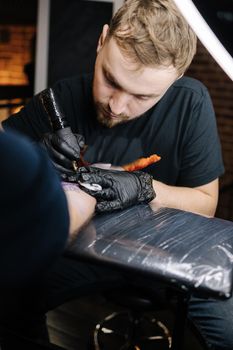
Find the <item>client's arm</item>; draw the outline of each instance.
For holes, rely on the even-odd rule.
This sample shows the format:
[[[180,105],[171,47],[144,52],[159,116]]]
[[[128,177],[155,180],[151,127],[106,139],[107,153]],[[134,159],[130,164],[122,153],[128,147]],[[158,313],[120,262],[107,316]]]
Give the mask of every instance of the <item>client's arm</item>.
[[[24,138],[8,133],[0,132],[0,159],[1,163],[0,182],[1,186],[0,195],[1,206],[0,217],[0,280],[6,288],[11,287],[20,287],[37,280],[42,273],[62,254],[69,238],[68,234],[77,231],[90,217],[94,210],[95,200],[90,196],[80,190],[74,192],[68,191],[64,193],[59,178],[45,152],[41,149]]]
[[[69,215],[70,219],[69,232],[69,238],[70,240],[91,217],[95,211],[96,199],[83,191],[77,185],[68,183],[63,183],[63,188],[65,192],[68,204]]]

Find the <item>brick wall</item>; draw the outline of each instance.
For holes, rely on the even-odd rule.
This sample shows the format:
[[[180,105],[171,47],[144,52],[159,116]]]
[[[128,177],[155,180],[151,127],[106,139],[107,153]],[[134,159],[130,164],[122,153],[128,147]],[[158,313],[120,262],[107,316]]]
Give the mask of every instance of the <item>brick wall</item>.
[[[33,43],[34,45],[33,39],[35,36],[36,29],[35,26],[29,25],[25,26],[15,25],[0,25],[0,85],[27,85],[30,81],[27,74],[25,74],[24,69],[25,65],[34,60]],[[14,107],[10,108],[2,107],[1,106],[10,104],[23,104],[17,99],[3,100],[1,95],[0,98],[0,122],[5,119],[11,114],[17,111]]]
[[[33,26],[0,25],[0,85],[15,84],[19,85],[28,83],[27,77],[24,72],[24,65],[31,61],[31,47],[32,39],[35,33],[35,27]]]
[[[233,182],[233,104],[233,83],[218,65],[199,41],[197,53],[186,75],[188,75],[198,79],[206,85],[210,93],[216,113],[217,123],[220,137],[225,168],[225,173],[220,180],[220,194],[219,203],[216,216],[227,219],[233,220],[233,191],[230,186]]]

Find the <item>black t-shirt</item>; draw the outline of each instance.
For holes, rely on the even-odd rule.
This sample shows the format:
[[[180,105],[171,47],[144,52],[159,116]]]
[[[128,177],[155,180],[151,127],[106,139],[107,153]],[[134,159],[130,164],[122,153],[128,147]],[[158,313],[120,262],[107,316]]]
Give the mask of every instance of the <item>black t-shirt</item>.
[[[155,179],[171,185],[194,187],[206,184],[223,174],[224,170],[214,111],[210,97],[206,88],[199,81],[187,77],[183,77],[176,81],[167,91],[160,101],[142,116],[128,122],[109,129],[101,125],[96,119],[95,111],[92,98],[92,76],[85,76],[66,79],[55,84],[54,90],[58,100],[64,111],[73,131],[83,135],[88,146],[85,156],[86,160],[92,163],[100,162],[111,163],[115,165],[122,165],[141,157],[145,157],[155,153],[161,156],[161,160],[143,170],[153,175]],[[11,127],[25,133],[34,139],[39,140],[44,132],[51,130],[45,113],[36,95],[29,104],[16,116],[12,116],[3,123],[4,128]]]
[[[68,235],[69,223],[69,215],[65,195],[61,187],[60,182],[44,150],[22,138],[16,135],[0,132],[0,159],[1,163],[0,182],[1,186],[0,195],[1,210],[0,213],[0,288],[1,292],[10,287],[22,287],[37,280],[55,259],[58,256],[63,252]]]

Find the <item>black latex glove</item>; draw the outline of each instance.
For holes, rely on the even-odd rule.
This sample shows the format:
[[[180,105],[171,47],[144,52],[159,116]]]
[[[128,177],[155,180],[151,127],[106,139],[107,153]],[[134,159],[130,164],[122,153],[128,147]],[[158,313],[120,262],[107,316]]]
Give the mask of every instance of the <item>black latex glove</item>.
[[[70,126],[66,128],[59,130],[55,133],[48,133],[44,135],[42,142],[46,148],[46,149],[56,168],[60,173],[71,174],[74,172],[74,165],[73,161],[79,161],[80,157],[80,153],[84,145],[84,137],[81,135],[72,133]]]
[[[42,91],[38,96],[40,102],[43,109],[47,115],[50,124],[53,132],[45,134],[43,138],[42,142],[49,154],[57,170],[62,174],[71,174],[75,169],[76,164],[74,162],[79,160],[80,156],[81,150],[84,146],[84,137],[78,134],[74,134],[68,124],[67,118],[63,111],[61,106],[58,101],[52,88],[49,88]]]
[[[96,211],[101,212],[111,212],[117,210],[126,208],[139,203],[148,203],[155,197],[155,193],[153,189],[152,182],[153,179],[151,175],[140,171],[131,172],[123,171],[113,171],[90,167],[85,168],[83,167],[78,170],[78,181],[85,182],[91,184],[98,184],[102,187],[102,191],[93,191],[83,188],[83,190],[95,197],[97,200]]]

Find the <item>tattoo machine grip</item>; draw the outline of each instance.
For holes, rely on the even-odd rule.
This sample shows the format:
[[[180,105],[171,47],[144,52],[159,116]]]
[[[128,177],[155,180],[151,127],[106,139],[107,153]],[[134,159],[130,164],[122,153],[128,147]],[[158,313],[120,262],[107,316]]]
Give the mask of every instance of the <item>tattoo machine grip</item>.
[[[70,129],[66,118],[58,103],[57,102],[53,91],[52,88],[48,88],[40,93],[39,97],[45,110],[47,113],[50,124],[52,128],[53,132],[57,133],[60,137],[61,135],[62,137],[63,131],[61,130],[66,129],[66,134],[69,128]]]

